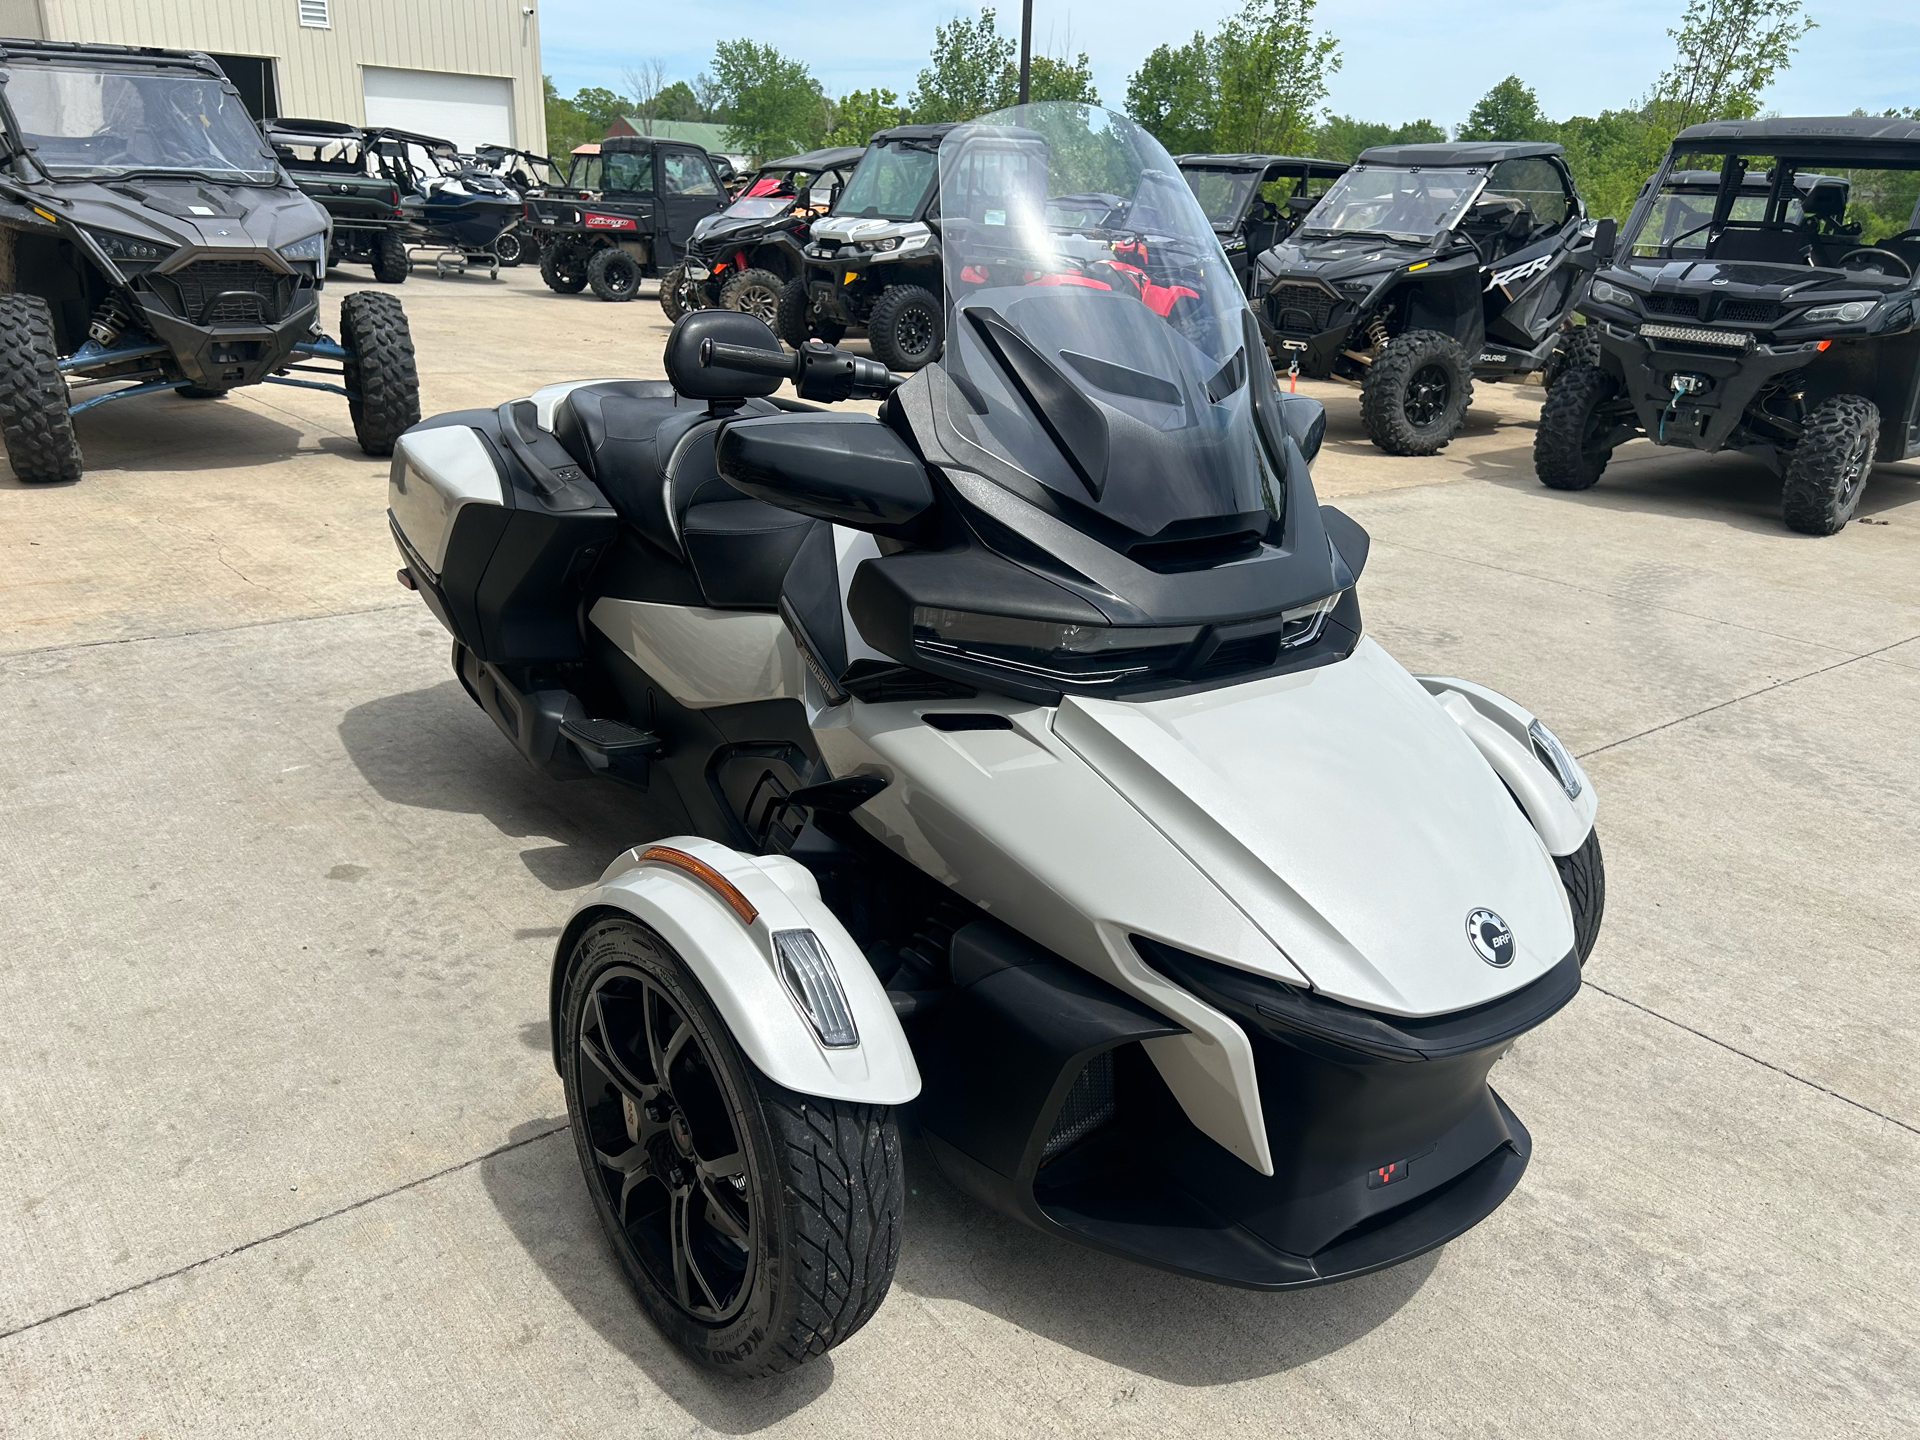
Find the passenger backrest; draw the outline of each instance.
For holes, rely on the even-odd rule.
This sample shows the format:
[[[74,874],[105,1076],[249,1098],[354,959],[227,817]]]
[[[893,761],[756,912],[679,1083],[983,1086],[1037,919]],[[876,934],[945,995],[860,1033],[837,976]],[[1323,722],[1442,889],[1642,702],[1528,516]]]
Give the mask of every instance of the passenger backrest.
[[[1716,260],[1745,261],[1786,264],[1806,263],[1808,253],[1807,241],[1797,230],[1768,225],[1746,225],[1734,221],[1724,228],[1711,248],[1710,258]]]

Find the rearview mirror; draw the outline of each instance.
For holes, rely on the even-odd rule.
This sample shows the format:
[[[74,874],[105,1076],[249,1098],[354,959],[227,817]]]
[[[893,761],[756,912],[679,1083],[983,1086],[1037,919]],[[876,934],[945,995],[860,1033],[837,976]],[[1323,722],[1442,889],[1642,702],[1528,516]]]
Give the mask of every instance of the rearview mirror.
[[[1616,253],[1617,223],[1615,217],[1604,217],[1597,222],[1592,241],[1592,251],[1597,261],[1603,265],[1610,263]]]
[[[813,203],[811,186],[799,188],[796,194],[794,204],[795,210],[807,210],[812,208]]]
[[[745,495],[807,516],[893,538],[908,539],[920,533],[936,499],[924,465],[900,436],[875,416],[809,413],[736,419],[727,423],[716,441],[715,460],[720,475]]]

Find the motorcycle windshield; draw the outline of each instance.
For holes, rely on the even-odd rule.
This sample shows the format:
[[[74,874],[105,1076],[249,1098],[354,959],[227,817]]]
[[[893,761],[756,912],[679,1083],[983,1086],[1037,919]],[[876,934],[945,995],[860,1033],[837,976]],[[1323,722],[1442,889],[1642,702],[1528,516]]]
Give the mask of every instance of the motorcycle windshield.
[[[1126,117],[1084,104],[1054,101],[996,112],[951,132],[940,146],[939,226],[948,309],[945,414],[956,434],[995,457],[982,473],[1032,494],[1027,478],[1047,488],[1052,508],[1078,524],[1084,508],[1100,517],[1087,528],[1175,540],[1224,528],[1264,536],[1283,512],[1281,487],[1254,428],[1252,387],[1273,382],[1219,239],[1174,162],[1158,142]]]
[[[1402,168],[1356,165],[1335,182],[1301,225],[1301,235],[1371,234],[1417,242],[1429,240],[1455,225],[1486,179],[1486,170],[1478,168]]]
[[[5,82],[6,96],[25,142],[40,165],[56,177],[94,177],[134,171],[179,171],[229,181],[270,184],[276,176],[273,156],[238,98],[212,77],[161,72],[103,71],[24,64],[15,66]]]

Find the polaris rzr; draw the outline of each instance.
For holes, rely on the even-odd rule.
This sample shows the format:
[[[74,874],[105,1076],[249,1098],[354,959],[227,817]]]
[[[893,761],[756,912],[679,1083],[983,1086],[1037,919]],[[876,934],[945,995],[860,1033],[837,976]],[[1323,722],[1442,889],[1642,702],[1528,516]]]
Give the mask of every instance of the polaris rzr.
[[[1463,427],[1474,378],[1515,379],[1541,368],[1557,348],[1585,277],[1574,252],[1585,245],[1584,210],[1557,144],[1462,142],[1374,147],[1337,180],[1289,239],[1259,258],[1255,298],[1276,363],[1314,378],[1336,377],[1360,382],[1362,418],[1371,441],[1392,455],[1429,455],[1444,447]]]
[[[1314,158],[1258,154],[1235,153],[1227,154],[1182,154],[1175,159],[1218,236],[1241,285],[1253,294],[1257,258],[1291,234],[1335,180],[1348,171],[1347,163]]]
[[[382,456],[419,416],[413,348],[401,305],[390,295],[360,292],[344,299],[338,344],[320,329],[318,299],[329,250],[329,218],[284,172],[219,67],[205,55],[145,48],[7,40],[0,43],[6,165],[0,172],[0,429],[15,476],[32,483],[77,480],[84,465],[71,417],[96,406],[167,390],[192,399],[218,399],[237,387],[264,382],[327,390],[346,396],[361,449]],[[340,383],[308,377],[318,370]]]
[[[814,222],[806,252],[806,272],[783,291],[775,329],[780,338],[797,347],[813,336],[835,344],[851,326],[864,326],[873,355],[892,371],[915,371],[940,356],[946,316],[940,296],[941,254],[938,236],[929,218],[937,218],[939,147],[951,124],[901,126],[876,133],[828,216]]]
[[[646,136],[617,136],[601,141],[596,150],[573,156],[565,195],[546,195],[526,201],[540,255],[542,280],[557,293],[576,293],[589,287],[604,301],[629,301],[637,295],[643,278],[665,277],[678,266],[698,221],[725,208],[729,199],[710,156],[698,146]]]
[[[363,129],[332,121],[282,118],[266,122],[263,128],[273,150],[295,183],[326,210],[333,224],[329,266],[352,263],[369,265],[376,281],[403,284],[411,269],[405,237],[411,223],[400,207],[402,186],[392,175],[376,167]]]
[[[1833,535],[1855,515],[1874,463],[1920,457],[1920,124],[1907,119],[1856,117],[1715,122],[1682,131],[1617,237],[1600,246],[1605,259],[1582,306],[1597,345],[1585,365],[1569,371],[1543,407],[1534,455],[1539,479],[1555,489],[1585,489],[1598,481],[1615,447],[1634,436],[1702,451],[1743,450],[1779,472],[1786,525],[1807,534]]]
[[[1590,780],[1545,726],[1515,703],[1466,680],[1411,676],[1364,634],[1356,591],[1369,543],[1359,524],[1316,501],[1308,468],[1325,420],[1316,401],[1281,394],[1217,238],[1164,150],[1130,121],[1086,105],[1005,111],[947,134],[938,160],[949,347],[911,378],[815,340],[790,353],[752,315],[690,312],[667,342],[667,381],[586,381],[426,422],[400,442],[389,497],[403,575],[451,633],[459,680],[521,754],[553,774],[621,782],[658,840],[618,857],[576,906],[556,946],[550,992],[553,1048],[591,1201],[648,1314],[699,1364],[744,1377],[787,1369],[844,1341],[876,1311],[894,1274],[905,1194],[896,1107],[912,1102],[932,1156],[958,1187],[1047,1234],[1192,1277],[1264,1290],[1315,1285],[1379,1270],[1446,1243],[1492,1212],[1522,1179],[1532,1140],[1486,1079],[1509,1046],[1574,998],[1602,914],[1604,881]],[[1104,227],[1052,228],[1049,199],[1109,196]],[[826,413],[806,401],[883,398],[879,415]]]
[[[669,320],[677,320],[686,310],[718,306],[749,313],[772,325],[784,287],[804,271],[803,249],[813,220],[829,211],[864,152],[861,147],[833,147],[777,159],[761,166],[744,190],[725,210],[697,222],[683,260],[660,284],[660,303]]]

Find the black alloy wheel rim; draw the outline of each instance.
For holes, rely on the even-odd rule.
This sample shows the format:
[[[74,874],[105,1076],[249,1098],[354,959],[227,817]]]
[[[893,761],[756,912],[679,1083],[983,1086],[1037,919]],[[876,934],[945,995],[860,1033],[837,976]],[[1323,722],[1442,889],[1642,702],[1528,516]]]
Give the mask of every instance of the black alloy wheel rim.
[[[917,361],[930,356],[935,345],[936,329],[933,315],[924,306],[912,305],[907,307],[898,315],[895,328],[898,346],[902,354]]]
[[[745,1152],[718,1068],[688,1018],[657,982],[633,967],[612,967],[597,979],[583,1009],[576,1039],[576,1074],[581,1112],[593,1161],[590,1182],[610,1213],[628,1256],[691,1318],[715,1326],[738,1315],[751,1293],[758,1224],[749,1189]]]
[[[1430,427],[1443,417],[1449,403],[1452,389],[1451,378],[1443,365],[1428,364],[1415,371],[1409,382],[1403,404],[1403,411],[1410,424],[1421,429]]]
[[[1837,496],[1838,506],[1843,513],[1851,506],[1862,489],[1870,467],[1869,460],[1874,436],[1869,432],[1860,435],[1850,449],[1844,464]]]
[[[605,272],[605,282],[610,289],[619,294],[624,294],[635,289],[638,283],[637,269],[630,264],[621,264],[617,263],[608,267]]]
[[[739,296],[738,308],[740,312],[754,316],[771,327],[774,321],[779,301],[779,295],[763,286],[755,285],[744,289]]]

